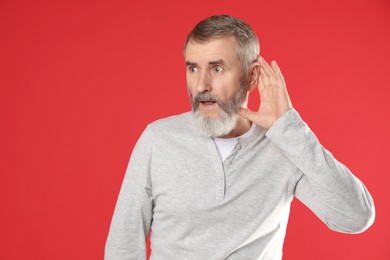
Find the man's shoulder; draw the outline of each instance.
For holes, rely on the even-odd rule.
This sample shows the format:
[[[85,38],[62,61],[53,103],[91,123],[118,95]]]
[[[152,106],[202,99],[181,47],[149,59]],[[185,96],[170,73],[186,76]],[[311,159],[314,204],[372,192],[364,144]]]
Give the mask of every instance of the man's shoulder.
[[[177,115],[170,116],[165,118],[162,118],[153,122],[148,125],[155,131],[166,131],[171,132],[180,131],[184,131],[188,130],[193,129],[192,124],[193,124],[192,119],[192,112],[187,112]]]

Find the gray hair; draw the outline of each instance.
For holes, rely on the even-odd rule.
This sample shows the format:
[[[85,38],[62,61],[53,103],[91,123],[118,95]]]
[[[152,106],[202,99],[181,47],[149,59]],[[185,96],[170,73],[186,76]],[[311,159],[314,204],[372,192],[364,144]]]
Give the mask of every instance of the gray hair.
[[[241,63],[242,75],[244,82],[241,83],[246,83],[247,78],[250,65],[255,61],[256,61],[260,52],[260,47],[258,39],[251,27],[244,21],[229,15],[219,15],[210,17],[199,22],[188,35],[184,47],[184,51],[188,43],[191,39],[197,42],[204,42],[214,38],[218,38],[230,36],[234,37],[238,45],[237,52],[236,54]]]

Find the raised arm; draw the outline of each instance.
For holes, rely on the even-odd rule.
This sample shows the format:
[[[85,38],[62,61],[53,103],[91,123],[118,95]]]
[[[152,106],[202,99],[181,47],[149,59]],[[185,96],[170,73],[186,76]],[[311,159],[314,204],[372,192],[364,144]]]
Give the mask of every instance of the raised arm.
[[[296,185],[295,196],[311,209],[329,228],[336,231],[348,233],[358,233],[364,231],[373,223],[375,216],[374,204],[371,196],[363,183],[352,174],[346,166],[336,160],[320,143],[314,134],[292,106],[281,70],[273,60],[270,67],[263,58],[259,57],[260,74],[258,86],[261,99],[259,111],[254,112],[244,108],[240,109],[240,116],[248,119],[263,128],[269,129],[266,135],[285,155],[296,167],[300,171],[301,177]]]

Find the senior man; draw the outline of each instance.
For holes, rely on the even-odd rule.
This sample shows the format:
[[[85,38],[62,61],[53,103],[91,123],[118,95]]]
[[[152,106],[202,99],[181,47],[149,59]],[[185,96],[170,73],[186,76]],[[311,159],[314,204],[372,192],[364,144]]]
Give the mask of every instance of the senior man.
[[[276,62],[267,63],[259,54],[259,42],[254,32],[246,22],[228,15],[221,15],[208,18],[197,24],[187,37],[184,49],[187,87],[193,111],[156,121],[147,126],[134,148],[119,195],[106,244],[105,259],[146,259],[145,239],[151,228],[151,260],[181,259],[217,260],[222,259],[281,259],[284,240],[291,202],[294,196],[304,203],[332,230],[347,233],[361,233],[373,223],[375,215],[373,200],[366,188],[344,165],[339,162],[321,145],[316,137],[292,106],[281,71]],[[261,99],[258,111],[252,111],[247,108],[248,94],[255,89],[259,91]]]

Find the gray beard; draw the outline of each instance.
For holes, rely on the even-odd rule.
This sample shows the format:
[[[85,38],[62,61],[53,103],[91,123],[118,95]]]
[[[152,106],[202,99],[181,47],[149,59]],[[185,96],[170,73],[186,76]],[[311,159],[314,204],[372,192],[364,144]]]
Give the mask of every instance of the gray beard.
[[[217,118],[212,118],[203,116],[199,110],[196,110],[193,114],[195,124],[200,133],[206,136],[211,137],[217,137],[226,135],[230,133],[234,128],[236,124],[237,120],[237,114],[230,115],[221,109],[220,116]]]
[[[233,130],[236,125],[238,117],[237,114],[241,106],[246,99],[246,90],[241,85],[239,92],[231,99],[226,102],[221,101],[218,97],[207,92],[202,93],[197,95],[194,99],[190,92],[189,92],[192,108],[194,121],[196,126],[200,133],[206,136],[211,137],[218,137],[223,136],[229,134]],[[204,115],[198,110],[201,101],[214,101],[218,105],[220,109],[220,115],[216,118],[212,118]]]

